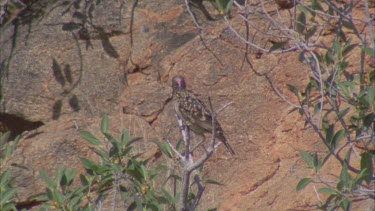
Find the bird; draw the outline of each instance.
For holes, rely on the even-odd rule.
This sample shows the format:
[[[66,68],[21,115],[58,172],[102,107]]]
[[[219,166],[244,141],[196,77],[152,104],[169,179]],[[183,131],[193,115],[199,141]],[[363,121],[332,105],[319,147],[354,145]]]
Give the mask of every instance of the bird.
[[[176,113],[178,117],[184,120],[186,126],[187,126],[194,132],[199,135],[203,135],[205,133],[212,133],[212,116],[210,111],[203,102],[199,99],[192,93],[186,90],[186,85],[185,80],[183,76],[177,75],[172,78],[172,86],[173,92],[174,106]],[[216,136],[226,147],[232,156],[237,155],[229,144],[222,128],[219,122],[215,119],[214,123],[216,132]]]

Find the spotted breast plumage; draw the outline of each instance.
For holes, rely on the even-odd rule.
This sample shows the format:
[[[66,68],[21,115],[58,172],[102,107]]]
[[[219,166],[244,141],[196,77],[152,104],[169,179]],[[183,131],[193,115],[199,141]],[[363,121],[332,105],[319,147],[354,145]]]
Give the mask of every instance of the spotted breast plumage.
[[[202,101],[198,99],[195,95],[190,92],[186,90],[186,85],[184,77],[180,76],[176,76],[172,78],[173,97],[175,104],[175,110],[178,116],[183,119],[186,125],[197,134],[212,133],[212,116],[210,110],[206,107]],[[216,136],[226,147],[232,156],[236,156],[234,151],[229,144],[225,136],[221,126],[216,118],[214,123],[216,132]]]

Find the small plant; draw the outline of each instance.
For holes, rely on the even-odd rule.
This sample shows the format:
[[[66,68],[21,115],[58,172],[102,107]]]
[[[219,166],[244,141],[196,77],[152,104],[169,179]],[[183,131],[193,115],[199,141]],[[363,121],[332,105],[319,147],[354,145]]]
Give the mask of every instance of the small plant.
[[[82,207],[83,200],[85,195],[88,191],[88,186],[84,186],[76,188],[72,188],[72,184],[76,175],[77,171],[76,169],[71,170],[67,169],[63,169],[59,167],[56,174],[54,179],[50,178],[46,172],[41,169],[40,174],[47,184],[48,185],[46,189],[45,198],[48,202],[43,205],[42,210],[47,210],[51,209],[56,210],[78,210],[81,208],[84,210],[93,210],[93,207],[88,204]]]
[[[17,210],[16,208],[15,197],[17,192],[17,188],[12,184],[13,178],[11,175],[12,169],[9,167],[5,167],[11,157],[17,146],[19,141],[19,137],[17,137],[12,141],[9,140],[10,132],[8,131],[1,136],[0,141],[0,210]],[[14,166],[18,166],[15,163]]]
[[[101,132],[109,142],[109,146],[106,148],[106,142],[102,141],[88,131],[81,131],[82,137],[94,146],[90,149],[99,156],[99,163],[85,158],[80,158],[87,174],[79,174],[80,186],[74,187],[74,181],[76,176],[77,170],[73,170],[58,168],[55,178],[51,179],[44,171],[39,172],[47,184],[46,197],[48,201],[45,205],[43,209],[74,210],[101,210],[105,200],[111,200],[113,209],[117,208],[120,203],[129,210],[163,210],[163,205],[168,206],[171,211],[176,200],[168,194],[168,192],[157,186],[157,175],[167,167],[161,165],[152,170],[148,165],[149,159],[141,160],[141,155],[134,152],[134,143],[143,138],[132,138],[125,129],[118,138],[113,137],[109,132],[109,123],[108,116],[106,115],[102,118],[101,128]]]
[[[215,0],[215,5],[216,3],[217,8],[221,15],[228,15],[229,12],[233,5],[234,0],[229,0],[231,1],[225,0]]]

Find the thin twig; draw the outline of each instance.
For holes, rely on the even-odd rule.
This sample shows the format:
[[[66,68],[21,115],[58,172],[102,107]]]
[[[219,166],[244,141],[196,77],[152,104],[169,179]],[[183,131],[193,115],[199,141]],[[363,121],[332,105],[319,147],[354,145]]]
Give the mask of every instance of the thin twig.
[[[177,154],[180,159],[183,159],[185,157],[179,153],[170,142],[169,140],[166,140],[168,144],[174,152],[176,154]]]
[[[319,195],[315,186],[314,184],[313,187],[313,188],[316,195],[320,203],[323,203]]]
[[[184,0],[187,10],[192,18],[194,23],[198,29],[202,30],[203,29],[199,24],[197,21],[195,16],[192,12],[190,7],[189,0]]]

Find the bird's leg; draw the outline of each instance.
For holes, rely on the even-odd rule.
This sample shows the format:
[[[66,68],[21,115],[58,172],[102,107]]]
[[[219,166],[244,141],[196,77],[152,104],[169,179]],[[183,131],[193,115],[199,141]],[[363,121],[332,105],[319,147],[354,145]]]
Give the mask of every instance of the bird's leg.
[[[186,124],[184,120],[177,115],[176,114],[177,120],[181,134],[182,134],[185,145],[185,152],[184,154],[185,158],[185,162],[192,162],[192,158],[190,148],[190,129]]]
[[[215,122],[216,114],[213,110],[213,107],[211,102],[211,98],[209,96],[208,98],[209,106],[212,118],[212,123],[211,121],[212,127],[212,133],[211,146],[212,150],[214,150],[215,145],[216,131],[217,133],[216,128]],[[221,111],[220,109],[219,113]]]

